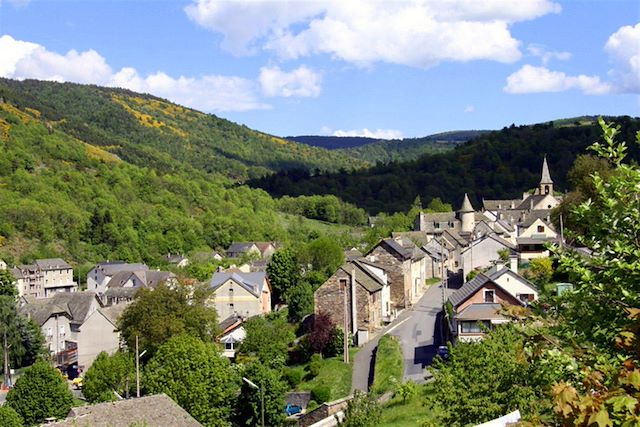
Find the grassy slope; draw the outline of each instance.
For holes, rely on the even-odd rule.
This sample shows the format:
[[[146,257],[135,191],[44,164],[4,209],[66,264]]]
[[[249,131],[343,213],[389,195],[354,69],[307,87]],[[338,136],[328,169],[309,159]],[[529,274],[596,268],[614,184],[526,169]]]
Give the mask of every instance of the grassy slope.
[[[404,361],[402,351],[399,343],[396,337],[389,335],[385,335],[380,338],[376,352],[375,361],[374,382],[370,391],[377,395],[381,395],[388,391],[393,390],[396,386],[402,382],[404,367]]]

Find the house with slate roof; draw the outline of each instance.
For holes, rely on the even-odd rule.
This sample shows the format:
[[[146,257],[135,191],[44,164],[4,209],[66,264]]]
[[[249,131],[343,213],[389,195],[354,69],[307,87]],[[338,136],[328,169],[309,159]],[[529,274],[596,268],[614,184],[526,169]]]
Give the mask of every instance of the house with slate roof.
[[[150,270],[147,265],[140,263],[128,263],[121,261],[108,261],[99,263],[87,273],[87,289],[93,291],[99,295],[103,295],[107,288],[107,285],[115,274],[122,272],[136,272]]]
[[[62,292],[73,292],[77,291],[78,287],[77,283],[73,281],[73,267],[60,258],[54,258],[52,259],[40,259],[29,265],[21,265],[13,268],[11,271],[16,280],[19,296],[29,296],[37,298],[51,297],[54,294]]]
[[[210,303],[216,308],[219,318],[224,319],[230,316],[236,315],[248,318],[253,316],[266,314],[271,311],[271,285],[265,272],[220,271],[215,273],[210,282],[210,286],[213,291],[212,299]]]
[[[133,399],[129,399],[83,406],[72,408],[65,420],[47,424],[50,427],[129,427],[134,426],[157,427],[201,427],[200,423],[166,395],[162,393]]]
[[[368,340],[368,335],[392,320],[393,314],[391,302],[391,291],[387,279],[387,270],[381,265],[363,258],[347,262],[341,267],[314,292],[315,313],[326,312],[337,326],[345,325],[345,300],[346,302],[346,313],[349,331],[353,337],[360,336],[355,340],[359,346],[363,344]]]
[[[402,309],[410,307],[422,296],[425,290],[426,272],[426,253],[414,244],[410,239],[400,237],[383,239],[364,256],[367,261],[380,265],[386,272],[390,289],[391,306]]]
[[[473,270],[480,268],[490,267],[495,262],[500,259],[500,252],[506,250],[510,253],[514,253],[516,249],[515,245],[495,234],[487,234],[473,241],[461,251],[461,255],[463,274],[465,278]]]
[[[497,325],[507,323],[510,319],[501,314],[502,307],[508,305],[525,306],[538,297],[538,290],[532,284],[512,270],[501,265],[497,266],[485,273],[480,273],[473,279],[467,282],[459,289],[451,295],[448,301],[452,309],[453,315],[451,322],[458,340],[465,341],[473,341],[480,340],[485,334],[485,329],[491,330]]]
[[[119,347],[119,333],[112,318],[102,311],[102,305],[96,294],[91,291],[68,293],[58,293],[49,298],[29,301],[22,299],[23,303],[19,309],[20,313],[31,319],[39,325],[45,339],[45,343],[57,366],[64,370],[75,365],[81,369],[86,370],[93,362],[96,356],[103,350],[113,354]]]
[[[171,286],[177,284],[177,278],[175,274],[171,272],[155,270],[142,270],[138,271],[121,271],[113,275],[107,284],[105,292],[101,297],[105,305],[119,304],[132,301],[139,289],[144,288],[148,288],[155,289],[161,282]]]

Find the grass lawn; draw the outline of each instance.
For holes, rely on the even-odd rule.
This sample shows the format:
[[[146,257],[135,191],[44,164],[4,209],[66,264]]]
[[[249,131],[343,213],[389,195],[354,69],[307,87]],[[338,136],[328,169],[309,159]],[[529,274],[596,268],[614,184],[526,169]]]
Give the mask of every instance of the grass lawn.
[[[398,395],[383,405],[382,417],[377,427],[412,427],[425,425],[434,426],[438,425],[438,420],[437,415],[432,408],[423,405],[426,393],[434,393],[435,391],[432,384],[428,384],[418,386],[417,393],[405,402]]]
[[[330,397],[329,401],[335,400],[349,395],[351,391],[352,373],[352,363],[353,359],[359,348],[350,348],[350,364],[345,364],[342,359],[342,356],[323,359],[321,368],[317,377],[308,379],[306,377],[296,388],[297,391],[310,391],[319,386],[327,386],[330,390]],[[306,365],[299,365],[291,368],[300,370],[307,376],[309,371],[305,371]]]
[[[372,386],[372,391],[374,394],[381,395],[388,391],[393,390],[396,386],[402,382],[404,367],[404,361],[402,351],[399,343],[396,337],[389,335],[384,335],[379,341],[376,353],[374,377],[374,382]]]

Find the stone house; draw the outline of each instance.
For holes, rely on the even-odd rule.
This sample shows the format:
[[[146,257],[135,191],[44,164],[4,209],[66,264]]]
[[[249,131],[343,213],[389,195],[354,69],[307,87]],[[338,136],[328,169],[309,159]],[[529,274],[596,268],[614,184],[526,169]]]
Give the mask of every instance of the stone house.
[[[365,257],[367,261],[378,264],[386,271],[390,288],[391,305],[398,308],[408,308],[420,298],[424,292],[426,277],[426,253],[415,245],[411,240],[404,238],[389,238],[380,241],[376,246],[367,253]]]
[[[122,272],[132,272],[145,271],[149,270],[149,267],[141,263],[126,263],[122,261],[109,261],[99,263],[91,270],[87,273],[87,289],[91,290],[100,295],[104,294],[107,288],[107,285],[115,274]]]
[[[40,327],[45,339],[45,343],[56,364],[64,370],[74,366],[83,370],[87,370],[101,351],[114,352],[119,348],[119,334],[114,323],[110,317],[102,311],[102,305],[96,294],[91,291],[68,293],[58,293],[47,299],[39,299],[24,303],[20,308],[20,312],[35,321]]]
[[[247,272],[234,271],[232,272],[216,272],[210,282],[210,286],[213,291],[212,301],[210,303],[216,308],[219,318],[225,319],[234,315],[241,316],[246,318],[269,313],[271,310],[271,287],[266,272]]]
[[[357,345],[363,345],[368,339],[368,335],[392,319],[392,311],[390,289],[385,268],[378,264],[369,262],[365,259],[351,260],[342,266],[314,292],[315,313],[326,312],[335,324],[344,328],[345,322],[345,305],[349,333],[356,337]]]

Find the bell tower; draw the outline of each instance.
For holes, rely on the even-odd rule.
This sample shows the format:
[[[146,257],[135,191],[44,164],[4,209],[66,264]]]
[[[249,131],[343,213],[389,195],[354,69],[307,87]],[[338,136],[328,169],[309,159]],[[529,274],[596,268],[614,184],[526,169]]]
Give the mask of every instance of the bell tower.
[[[553,181],[550,175],[546,157],[546,154],[543,161],[541,178],[538,189],[537,193],[540,195],[546,195],[548,194],[553,195]]]

